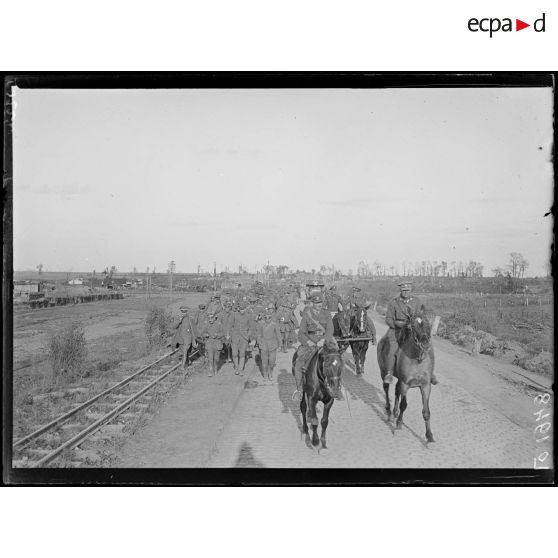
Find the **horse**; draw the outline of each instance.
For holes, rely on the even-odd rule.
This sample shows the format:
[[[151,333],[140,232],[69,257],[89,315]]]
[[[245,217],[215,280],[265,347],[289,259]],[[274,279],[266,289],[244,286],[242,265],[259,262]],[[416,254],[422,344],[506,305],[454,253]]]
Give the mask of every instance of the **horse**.
[[[372,331],[370,331],[369,326],[371,324],[368,318],[366,308],[357,306],[352,314],[350,322],[350,333],[351,337],[372,337],[372,342],[375,343],[375,330],[372,323]],[[368,348],[369,340],[363,341],[350,341],[351,350],[353,355],[357,375],[363,374],[364,370],[364,365]]]
[[[343,338],[350,337],[351,318],[348,309],[343,309],[335,314],[332,319],[334,327],[334,336],[338,342],[340,354],[343,354],[349,345],[349,341],[343,341]]]
[[[344,366],[341,354],[337,349],[329,349],[325,347],[316,350],[310,359],[306,369],[303,385],[303,394],[300,407],[303,423],[303,434],[308,434],[307,411],[313,433],[311,441],[314,447],[321,443],[321,449],[327,450],[326,439],[326,431],[328,424],[330,411],[335,399],[339,397],[342,371]],[[321,435],[318,439],[318,420],[316,410],[316,405],[320,400],[323,404],[323,413],[321,421]],[[292,371],[294,376],[294,369],[297,357],[297,352],[295,352],[292,359]]]
[[[425,314],[421,312],[410,316],[408,326],[402,329],[398,337],[399,346],[396,353],[396,361],[393,374],[398,380],[395,389],[395,398],[393,412],[393,416],[396,420],[396,429],[401,429],[404,411],[407,407],[407,392],[409,388],[419,387],[421,391],[423,407],[422,413],[426,428],[426,436],[427,442],[435,442],[430,427],[430,418],[429,401],[431,390],[431,380],[435,362],[433,347],[431,341],[431,326]],[[390,342],[386,334],[380,341],[377,348],[377,353],[383,386],[386,397],[386,410],[389,420],[391,416],[391,411],[389,395],[389,384],[383,381],[387,373],[386,358]]]

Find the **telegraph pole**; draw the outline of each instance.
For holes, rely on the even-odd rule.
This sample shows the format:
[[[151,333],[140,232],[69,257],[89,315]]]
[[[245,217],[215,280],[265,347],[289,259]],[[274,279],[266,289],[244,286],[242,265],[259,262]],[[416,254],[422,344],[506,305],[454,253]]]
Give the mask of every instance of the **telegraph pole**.
[[[216,262],[214,262],[214,292],[216,292]]]
[[[173,284],[173,273],[175,272],[176,266],[175,261],[171,260],[168,265],[169,281],[170,291],[172,294]]]

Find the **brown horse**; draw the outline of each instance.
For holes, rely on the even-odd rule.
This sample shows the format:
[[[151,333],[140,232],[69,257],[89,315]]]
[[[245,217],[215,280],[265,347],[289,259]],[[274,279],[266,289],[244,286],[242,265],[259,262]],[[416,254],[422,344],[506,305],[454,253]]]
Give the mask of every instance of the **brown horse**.
[[[339,346],[339,351],[342,355],[349,346],[349,341],[343,341],[343,338],[350,337],[351,333],[350,334],[351,318],[350,313],[348,309],[343,309],[335,314],[332,319],[334,327],[334,334]]]
[[[431,341],[431,328],[426,316],[422,313],[410,316],[408,325],[400,331],[398,342],[399,346],[396,353],[396,361],[393,374],[398,380],[395,389],[395,399],[393,411],[393,416],[396,420],[396,429],[400,429],[403,422],[403,415],[407,405],[407,392],[409,388],[419,387],[421,391],[423,406],[422,414],[425,422],[427,442],[435,442],[430,427],[430,418],[429,401],[431,390],[431,380],[435,362],[433,349]],[[378,361],[383,381],[387,373],[386,358],[390,342],[386,334],[379,342],[377,350]],[[386,396],[386,409],[389,421],[391,417],[391,411],[389,395],[389,383],[383,382],[384,391]]]
[[[317,446],[321,441],[321,449],[327,450],[326,439],[326,431],[328,424],[329,414],[334,401],[339,395],[341,384],[341,376],[344,366],[342,356],[338,351],[325,347],[316,350],[309,360],[306,370],[303,388],[303,395],[300,405],[303,423],[303,434],[308,434],[307,413],[312,427],[312,445]],[[316,405],[320,400],[323,404],[323,412],[321,422],[322,429],[320,439],[317,434],[318,424]],[[293,376],[298,352],[294,352],[292,363]]]
[[[375,344],[376,331],[373,324],[368,317],[366,308],[357,306],[354,310],[350,322],[350,335],[354,338],[362,337],[367,338],[372,338],[372,343]],[[370,340],[367,339],[362,341],[350,341],[351,350],[353,355],[357,375],[362,375],[364,371],[365,360]]]

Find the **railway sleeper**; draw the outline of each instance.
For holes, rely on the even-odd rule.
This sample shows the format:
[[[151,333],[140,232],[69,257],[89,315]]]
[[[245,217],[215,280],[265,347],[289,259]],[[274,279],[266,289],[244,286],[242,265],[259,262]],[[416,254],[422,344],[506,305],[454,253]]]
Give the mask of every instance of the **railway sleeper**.
[[[32,455],[42,457],[50,454],[54,450],[50,449],[44,449],[38,448],[30,449],[30,448],[25,450],[27,454],[28,453]]]
[[[67,431],[80,430],[84,429],[84,424],[80,423],[69,423],[59,426],[59,428],[63,431]]]

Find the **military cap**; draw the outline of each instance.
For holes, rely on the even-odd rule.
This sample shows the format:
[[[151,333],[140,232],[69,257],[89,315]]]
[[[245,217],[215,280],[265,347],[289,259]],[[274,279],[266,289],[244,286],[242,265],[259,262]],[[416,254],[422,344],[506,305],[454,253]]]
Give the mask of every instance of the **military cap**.
[[[398,283],[398,285],[400,288],[404,288],[406,287],[410,289],[412,285],[412,281],[402,281]]]
[[[184,312],[188,310],[189,308],[189,307],[185,305],[182,305],[179,307],[180,311]]]
[[[201,309],[205,309],[206,308],[206,304],[205,303],[201,303],[197,306]]]
[[[319,303],[323,302],[323,298],[321,295],[317,294],[314,295],[310,297],[310,301],[313,303]]]

